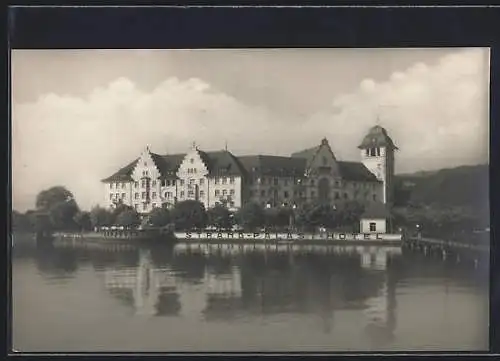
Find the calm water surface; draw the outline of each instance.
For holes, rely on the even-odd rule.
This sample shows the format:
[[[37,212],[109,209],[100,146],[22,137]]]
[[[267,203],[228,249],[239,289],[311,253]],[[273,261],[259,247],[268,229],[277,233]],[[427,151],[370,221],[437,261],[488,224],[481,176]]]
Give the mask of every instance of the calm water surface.
[[[162,247],[122,250],[94,250],[69,247],[44,249],[16,246],[13,253],[12,271],[13,311],[13,348],[20,351],[160,351],[357,351],[384,350],[486,350],[488,346],[488,277],[486,269],[412,254],[392,255],[387,250],[379,249],[377,255],[370,256],[367,250],[326,252],[322,251],[300,252],[245,250],[213,250],[209,255],[199,251]]]

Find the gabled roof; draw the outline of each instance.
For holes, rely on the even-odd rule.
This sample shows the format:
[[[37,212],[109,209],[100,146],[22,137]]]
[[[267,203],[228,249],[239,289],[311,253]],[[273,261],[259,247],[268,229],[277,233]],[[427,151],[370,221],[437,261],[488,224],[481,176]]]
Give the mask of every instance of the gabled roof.
[[[245,174],[246,170],[236,157],[227,151],[222,151],[208,152],[198,151],[204,163],[207,165],[210,175],[240,175]],[[158,155],[160,154],[150,153],[151,156],[155,164],[158,168],[162,178],[175,177],[178,169],[186,155],[187,154]],[[139,159],[136,159],[135,161],[122,168],[111,176],[101,181],[103,182],[126,181],[132,181],[132,173]]]
[[[337,163],[339,167],[339,171],[342,178],[346,180],[355,181],[363,181],[380,182],[373,173],[370,172],[363,163],[355,162],[350,162],[338,161]]]
[[[238,158],[241,163],[246,170],[248,174],[271,176],[282,176],[299,177],[304,175],[306,164],[306,160],[302,158],[297,158],[277,156],[261,155],[255,155],[251,156],[242,156]]]
[[[198,151],[204,162],[208,168],[210,175],[242,175],[246,174],[246,170],[238,158],[228,151],[225,150],[221,151],[208,152]]]
[[[313,158],[318,151],[320,147],[319,145],[317,146],[299,151],[291,154],[291,157],[294,158],[301,158],[309,160]]]
[[[363,149],[375,147],[386,147],[392,149],[398,149],[394,144],[392,140],[387,133],[386,129],[378,125],[376,125],[370,129],[369,133],[364,137],[361,143],[358,147],[359,149]]]
[[[370,203],[363,214],[362,214],[361,218],[374,219],[386,219],[391,217],[389,210],[387,209],[386,205],[380,202],[373,202],[375,203]]]
[[[132,180],[131,175],[139,159],[139,157],[132,162],[124,167],[123,167],[116,172],[112,175],[100,181],[105,183],[109,182],[118,181],[130,181]]]

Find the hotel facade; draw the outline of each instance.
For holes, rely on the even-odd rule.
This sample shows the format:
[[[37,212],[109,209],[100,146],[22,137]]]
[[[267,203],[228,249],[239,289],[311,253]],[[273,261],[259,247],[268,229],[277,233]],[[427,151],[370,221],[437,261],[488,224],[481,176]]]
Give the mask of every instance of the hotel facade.
[[[264,206],[296,206],[319,201],[334,205],[351,200],[368,204],[373,203],[391,204],[393,195],[393,185],[396,147],[385,129],[377,125],[370,129],[359,145],[361,162],[347,162],[337,160],[327,140],[323,139],[319,145],[292,154],[288,157],[264,155],[237,156],[226,150],[206,152],[193,145],[192,149],[184,154],[159,155],[146,148],[139,157],[107,178],[102,180],[104,187],[105,207],[113,207],[120,203],[134,207],[141,214],[149,213],[152,209],[166,205],[170,207],[181,201],[190,200],[199,200],[207,209],[223,203],[234,210],[249,202],[254,202]]]

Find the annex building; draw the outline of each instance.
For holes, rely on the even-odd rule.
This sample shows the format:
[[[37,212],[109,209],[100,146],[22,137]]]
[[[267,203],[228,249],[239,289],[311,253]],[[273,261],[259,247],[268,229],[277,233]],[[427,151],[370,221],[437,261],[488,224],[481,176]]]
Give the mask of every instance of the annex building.
[[[392,200],[395,161],[394,154],[397,148],[384,128],[378,125],[371,128],[358,146],[360,150],[360,162],[348,162],[337,160],[326,138],[317,146],[291,154],[289,157],[265,155],[236,156],[227,150],[219,151],[203,151],[194,145],[188,153],[162,155],[151,152],[149,148],[145,149],[139,157],[107,178],[103,179],[105,203],[106,207],[112,207],[121,202],[131,206],[141,213],[148,213],[154,208],[166,204],[171,207],[177,202],[191,199],[200,201],[208,208],[225,203],[229,208],[237,209],[247,202],[255,202],[267,207],[300,205],[304,203],[322,201],[331,204],[335,204],[348,200],[356,200],[360,202],[390,204]]]

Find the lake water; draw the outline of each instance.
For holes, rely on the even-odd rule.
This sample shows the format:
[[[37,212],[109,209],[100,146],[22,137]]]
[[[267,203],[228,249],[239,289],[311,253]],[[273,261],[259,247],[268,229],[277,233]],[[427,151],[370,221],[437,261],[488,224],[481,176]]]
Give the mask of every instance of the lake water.
[[[209,251],[162,247],[136,249],[85,249],[70,247],[41,249],[25,246],[16,246],[12,254],[13,349],[24,352],[143,351],[164,352],[187,351],[394,351],[488,350],[489,304],[487,267],[477,267],[450,260],[445,261],[416,254],[392,254],[389,249],[327,250],[294,251],[238,249]]]

